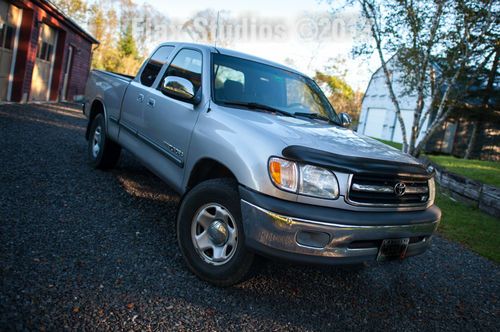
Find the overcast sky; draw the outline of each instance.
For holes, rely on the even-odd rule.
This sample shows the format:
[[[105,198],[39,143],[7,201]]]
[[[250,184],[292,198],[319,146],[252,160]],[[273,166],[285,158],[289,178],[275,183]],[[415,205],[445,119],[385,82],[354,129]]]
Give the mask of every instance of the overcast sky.
[[[368,62],[360,59],[352,59],[350,52],[353,45],[353,37],[360,37],[360,32],[353,33],[352,25],[358,21],[356,9],[345,11],[336,16],[332,16],[329,6],[324,2],[319,2],[315,0],[255,0],[249,1],[219,0],[187,0],[183,1],[161,0],[135,0],[138,4],[147,3],[177,23],[183,23],[197,12],[207,9],[211,9],[215,11],[224,11],[222,20],[232,20],[237,26],[230,25],[219,31],[220,43],[224,42],[225,35],[230,35],[236,33],[246,33],[246,39],[236,38],[229,44],[228,48],[248,53],[281,63],[285,63],[312,76],[315,70],[322,70],[333,63],[328,59],[341,57],[347,60],[344,66],[347,71],[347,81],[354,88],[364,91],[372,73],[378,66],[376,59],[372,59]],[[188,35],[175,35],[169,34],[169,39],[181,41],[191,41]]]

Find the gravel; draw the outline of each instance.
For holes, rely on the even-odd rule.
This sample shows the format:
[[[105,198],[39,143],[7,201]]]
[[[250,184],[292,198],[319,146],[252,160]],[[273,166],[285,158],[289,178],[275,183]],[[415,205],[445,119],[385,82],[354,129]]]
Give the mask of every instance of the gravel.
[[[337,329],[383,330],[500,330],[499,310],[500,272],[499,266],[455,243],[436,236],[432,248],[425,254],[400,263],[372,264],[364,268],[305,267],[262,260],[250,280],[231,288],[219,289],[201,281],[188,272],[177,247],[174,223],[179,196],[125,152],[116,170],[105,172],[93,170],[86,163],[85,121],[80,110],[61,104],[0,105],[0,265],[1,269],[0,330],[59,330],[63,329],[106,330],[329,330]]]

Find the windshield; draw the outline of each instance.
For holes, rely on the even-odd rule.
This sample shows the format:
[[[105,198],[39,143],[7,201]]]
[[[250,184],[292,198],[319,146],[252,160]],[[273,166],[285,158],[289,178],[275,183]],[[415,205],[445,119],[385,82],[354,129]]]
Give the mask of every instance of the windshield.
[[[281,114],[285,112],[292,115],[322,119],[340,123],[336,113],[323,93],[316,83],[311,79],[295,73],[265,64],[236,57],[219,54],[213,54],[213,99],[218,104],[237,105],[241,106],[250,105],[254,108],[261,108],[265,110],[275,109]]]

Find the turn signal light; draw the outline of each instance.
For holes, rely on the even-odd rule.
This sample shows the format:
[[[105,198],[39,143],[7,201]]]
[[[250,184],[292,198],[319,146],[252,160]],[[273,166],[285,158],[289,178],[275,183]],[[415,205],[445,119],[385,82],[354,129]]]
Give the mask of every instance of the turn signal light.
[[[298,180],[298,174],[297,165],[293,162],[279,158],[271,158],[269,162],[269,173],[272,180],[275,185],[282,189],[295,192],[297,190]]]

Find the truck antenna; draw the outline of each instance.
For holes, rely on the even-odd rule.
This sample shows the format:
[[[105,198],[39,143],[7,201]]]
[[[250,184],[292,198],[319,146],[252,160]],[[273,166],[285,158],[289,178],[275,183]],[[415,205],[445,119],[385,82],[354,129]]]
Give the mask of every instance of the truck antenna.
[[[218,11],[217,14],[216,25],[215,38],[214,42],[214,46],[218,53],[217,47],[217,43],[219,30],[219,21],[220,11]]]

